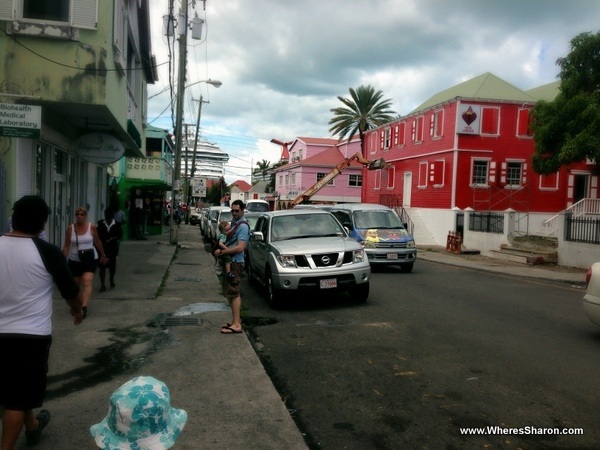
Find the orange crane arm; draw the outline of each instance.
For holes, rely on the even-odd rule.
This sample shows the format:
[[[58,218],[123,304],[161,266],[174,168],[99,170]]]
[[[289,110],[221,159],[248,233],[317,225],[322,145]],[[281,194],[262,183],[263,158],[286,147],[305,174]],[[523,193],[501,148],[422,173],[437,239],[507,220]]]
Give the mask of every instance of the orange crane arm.
[[[309,199],[317,192],[338,175],[355,160],[366,166],[368,170],[374,170],[383,168],[387,165],[383,158],[373,161],[363,158],[359,151],[357,153],[350,157],[346,158],[336,165],[328,174],[295,198],[291,204],[292,208],[298,204]]]

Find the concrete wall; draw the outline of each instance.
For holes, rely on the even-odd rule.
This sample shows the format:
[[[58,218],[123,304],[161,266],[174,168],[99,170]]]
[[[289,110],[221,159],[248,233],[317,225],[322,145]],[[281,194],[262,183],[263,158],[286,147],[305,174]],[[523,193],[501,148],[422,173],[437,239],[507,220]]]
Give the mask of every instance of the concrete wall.
[[[565,234],[566,218],[566,214],[560,214],[559,218],[558,241],[558,264],[562,266],[571,267],[576,267],[586,269],[590,267],[595,262],[600,261],[600,245],[596,244],[579,243],[575,242],[567,241],[564,238]]]

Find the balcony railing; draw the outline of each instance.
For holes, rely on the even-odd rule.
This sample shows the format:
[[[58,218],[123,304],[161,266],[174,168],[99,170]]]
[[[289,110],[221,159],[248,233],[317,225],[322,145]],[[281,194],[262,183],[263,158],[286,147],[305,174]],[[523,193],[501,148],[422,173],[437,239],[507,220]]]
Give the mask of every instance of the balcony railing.
[[[167,163],[165,159],[153,157],[142,158],[128,157],[127,159],[125,176],[129,178],[161,181],[167,184],[171,184],[172,180],[172,169],[171,165]]]

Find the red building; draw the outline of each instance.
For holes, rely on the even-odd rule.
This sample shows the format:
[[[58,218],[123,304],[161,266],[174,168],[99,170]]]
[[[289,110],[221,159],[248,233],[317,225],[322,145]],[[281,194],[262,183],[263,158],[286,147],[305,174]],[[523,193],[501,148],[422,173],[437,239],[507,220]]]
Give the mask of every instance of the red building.
[[[383,158],[390,164],[388,168],[372,172],[363,171],[363,202],[377,203],[404,207],[412,219],[428,232],[420,238],[431,243],[443,244],[449,229],[455,230],[457,211],[516,211],[520,222],[515,228],[526,234],[541,234],[549,219],[584,198],[598,198],[598,165],[586,161],[561,168],[557,173],[546,176],[535,173],[532,168],[532,156],[534,152],[534,137],[529,128],[531,110],[538,100],[552,100],[558,92],[559,82],[553,83],[526,92],[489,73],[480,76],[438,93],[407,115],[367,133],[366,140],[366,155],[368,159]]]

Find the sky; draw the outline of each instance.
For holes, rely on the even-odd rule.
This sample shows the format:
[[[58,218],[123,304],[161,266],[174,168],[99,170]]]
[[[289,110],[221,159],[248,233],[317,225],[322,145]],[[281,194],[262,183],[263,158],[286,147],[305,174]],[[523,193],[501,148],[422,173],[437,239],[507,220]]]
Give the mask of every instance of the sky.
[[[196,15],[204,21],[201,40],[192,39],[192,31],[188,31],[186,84],[183,123],[196,125],[201,95],[200,139],[215,143],[230,156],[224,177],[229,184],[240,179],[250,182],[251,169],[262,159],[276,164],[280,157],[281,147],[270,142],[272,138],[290,142],[298,137],[337,138],[329,133],[331,109],[342,105],[337,96],[349,98],[349,89],[369,84],[389,99],[396,114],[405,115],[436,93],[487,72],[491,73],[524,90],[556,81],[559,70],[555,60],[570,53],[570,40],[581,32],[599,32],[600,0],[207,0],[188,1],[189,24]],[[177,87],[179,44],[163,36],[163,16],[168,14],[168,0],[150,0],[152,47],[158,65],[159,81],[148,87],[149,103],[148,120],[151,125],[174,131],[176,102],[170,100]],[[222,87],[218,88],[202,82],[209,79],[222,81]],[[174,0],[175,13],[181,9],[181,1]]]

